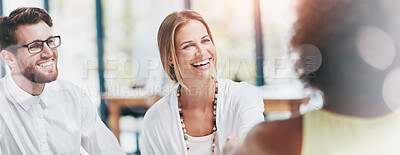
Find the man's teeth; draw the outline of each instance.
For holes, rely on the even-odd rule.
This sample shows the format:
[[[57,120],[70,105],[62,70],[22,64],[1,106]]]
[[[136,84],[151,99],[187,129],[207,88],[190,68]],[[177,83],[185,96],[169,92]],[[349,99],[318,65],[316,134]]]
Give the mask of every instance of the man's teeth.
[[[51,65],[52,63],[53,65],[53,61],[52,60],[45,63],[41,64],[38,64],[42,67],[46,67]]]
[[[193,65],[195,66],[204,65],[208,63],[209,63],[209,59],[205,59],[207,60],[204,60],[200,62],[194,63]]]

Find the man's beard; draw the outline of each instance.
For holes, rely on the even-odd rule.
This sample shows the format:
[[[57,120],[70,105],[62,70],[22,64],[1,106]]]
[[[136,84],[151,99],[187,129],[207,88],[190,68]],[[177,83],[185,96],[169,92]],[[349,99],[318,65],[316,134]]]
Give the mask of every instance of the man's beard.
[[[37,71],[36,70],[34,66],[27,66],[23,71],[22,75],[29,80],[35,83],[40,83],[40,84],[44,83],[48,83],[56,80],[58,76],[58,69],[59,68],[55,67],[55,71],[52,71],[52,73],[48,75],[45,75]],[[54,65],[56,65],[55,63]]]

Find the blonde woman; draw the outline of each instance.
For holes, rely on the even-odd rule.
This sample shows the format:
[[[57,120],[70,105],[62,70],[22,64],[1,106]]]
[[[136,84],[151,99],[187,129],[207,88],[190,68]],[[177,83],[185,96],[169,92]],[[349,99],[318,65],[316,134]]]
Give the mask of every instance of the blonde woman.
[[[256,88],[244,82],[240,83],[225,79],[219,79],[215,78],[216,68],[216,51],[211,32],[207,24],[200,14],[194,11],[181,11],[172,13],[165,18],[160,27],[158,33],[158,43],[161,60],[165,71],[171,80],[175,81],[177,85],[168,95],[164,97],[148,110],[144,118],[144,126],[140,145],[143,154],[168,154],[172,155],[185,154],[220,154],[228,134],[243,138],[252,127],[256,124],[263,121],[263,116],[264,104]]]

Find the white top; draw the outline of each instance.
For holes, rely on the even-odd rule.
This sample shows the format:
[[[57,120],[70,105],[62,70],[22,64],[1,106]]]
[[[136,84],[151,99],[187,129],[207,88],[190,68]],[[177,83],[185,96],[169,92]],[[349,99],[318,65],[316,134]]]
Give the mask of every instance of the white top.
[[[42,94],[37,96],[33,96],[23,90],[16,84],[11,76],[7,75],[6,77],[0,80],[0,155],[19,154],[25,155],[70,154],[79,154],[81,146],[89,153],[98,155],[105,154],[110,155],[125,154],[119,145],[116,139],[103,123],[100,119],[97,113],[97,109],[83,90],[72,84],[62,80],[58,80],[46,84]]]
[[[212,153],[212,148],[213,134],[210,134],[205,136],[199,137],[193,137],[189,135],[188,136],[188,140],[187,140],[190,150],[189,149],[190,154],[197,155],[211,155]],[[219,147],[218,141],[218,137],[216,135],[216,139],[214,151],[214,155],[221,155],[221,152],[218,147]]]
[[[218,132],[218,138],[219,150],[223,150],[224,145],[228,134],[231,133],[235,136],[240,138],[244,138],[249,130],[258,123],[264,120],[263,114],[264,108],[263,100],[258,91],[258,89],[244,82],[239,83],[224,79],[218,79],[218,96],[216,113],[216,124]],[[161,99],[149,109],[144,117],[144,122],[140,145],[141,150],[144,155],[179,154],[187,154],[186,145],[183,136],[182,126],[180,122],[178,107],[178,101],[176,95],[177,89],[177,85],[169,94]]]

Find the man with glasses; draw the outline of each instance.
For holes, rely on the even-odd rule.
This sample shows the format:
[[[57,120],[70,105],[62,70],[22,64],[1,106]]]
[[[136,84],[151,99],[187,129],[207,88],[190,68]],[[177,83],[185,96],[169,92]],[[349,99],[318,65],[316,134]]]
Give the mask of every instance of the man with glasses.
[[[0,155],[7,154],[79,154],[81,145],[89,154],[125,154],[120,147],[116,139],[99,118],[96,107],[90,100],[83,90],[72,84],[57,78],[58,74],[57,63],[58,53],[57,49],[61,44],[61,36],[53,36],[51,28],[53,24],[51,18],[45,10],[37,8],[19,8],[11,12],[9,16],[0,18],[0,40],[1,56],[10,68],[12,73],[0,80]]]

